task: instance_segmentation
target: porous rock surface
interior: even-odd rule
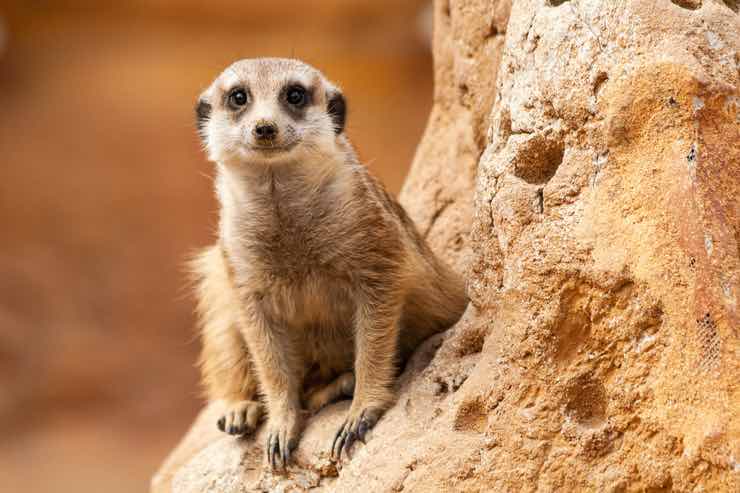
[[[214,425],[219,402],[208,406],[153,480],[153,491],[195,492],[288,491],[310,489],[340,491],[740,491],[740,315],[740,161],[738,2],[711,0],[516,0],[435,1],[435,106],[401,198],[435,250],[468,274],[471,306],[454,328],[424,343],[400,379],[398,402],[377,425],[366,445],[357,446],[351,459],[338,467],[329,461],[327,449],[349,403],[334,404],[310,420],[288,474],[273,474],[263,469],[262,434],[239,441],[219,434]]]

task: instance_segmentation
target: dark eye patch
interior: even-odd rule
[[[299,85],[295,85],[288,87],[285,93],[285,98],[287,102],[291,105],[299,108],[305,105],[307,101],[307,91],[303,86]]]
[[[307,109],[313,102],[313,88],[307,88],[298,83],[289,83],[282,88],[279,97],[280,102],[287,112],[297,119],[303,118]]]
[[[233,88],[225,93],[224,105],[228,108],[234,111],[241,111],[251,100],[251,96],[248,89],[239,86]]]

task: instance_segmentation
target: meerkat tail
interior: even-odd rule
[[[256,399],[257,391],[257,381],[253,369],[250,355],[238,325],[239,305],[231,284],[223,255],[219,246],[215,245],[205,249],[192,260],[189,265],[196,282],[197,309],[201,331],[202,349],[198,363],[201,370],[203,387],[209,400],[222,399],[232,402]]]
[[[440,307],[442,311],[438,314],[439,318],[439,322],[448,328],[459,320],[466,308],[469,302],[465,280],[448,266],[435,257],[435,270],[439,273],[435,278],[435,288],[439,290],[441,300]]]
[[[432,259],[429,265],[429,272],[411,287],[407,296],[402,319],[401,348],[401,357],[405,360],[416,347],[424,340],[432,335],[445,330],[456,323],[462,315],[469,301],[463,278],[446,265],[436,259]]]

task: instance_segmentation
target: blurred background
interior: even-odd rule
[[[399,190],[430,110],[432,87],[428,0],[363,0],[273,1],[241,0],[19,1],[0,5],[0,492],[145,492],[151,475],[185,431],[201,405],[194,363],[198,347],[182,263],[191,251],[212,241],[217,218],[211,183],[212,166],[205,161],[193,128],[193,107],[197,96],[223,68],[238,58],[262,56],[295,56],[315,65],[343,86],[349,102],[348,131],[362,157],[394,193]]]

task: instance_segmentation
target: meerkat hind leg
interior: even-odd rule
[[[257,380],[247,346],[239,329],[239,305],[231,284],[222,252],[217,244],[204,250],[192,260],[190,265],[196,280],[196,291],[201,332],[202,348],[199,360],[203,385],[209,400],[223,400],[226,404],[225,410],[216,423],[220,430],[233,435],[241,435],[254,432],[264,412],[264,404],[257,401]]]
[[[354,393],[355,379],[353,372],[349,371],[342,374],[328,384],[309,393],[305,400],[306,402],[306,409],[313,414],[317,412],[325,406],[344,397],[352,397]]]

